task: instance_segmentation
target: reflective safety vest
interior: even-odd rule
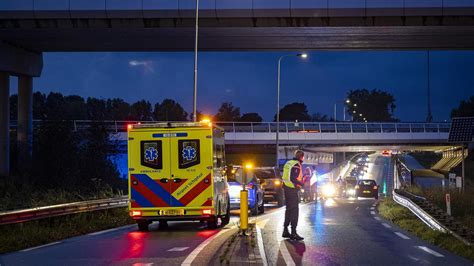
[[[282,178],[285,185],[286,186],[291,188],[295,188],[295,186],[291,179],[290,174],[291,176],[291,170],[294,166],[298,164],[300,169],[298,178],[296,179],[301,180],[302,180],[302,168],[301,163],[297,160],[290,160],[286,162],[283,169],[283,176]]]

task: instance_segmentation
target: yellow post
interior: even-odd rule
[[[248,191],[246,190],[241,190],[240,193],[240,229],[243,230],[247,230],[248,226]]]

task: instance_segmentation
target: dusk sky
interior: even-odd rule
[[[342,119],[342,104],[348,90],[361,88],[385,90],[394,94],[397,106],[395,116],[403,121],[424,121],[426,117],[427,61],[426,51],[400,52],[310,52],[307,60],[295,57],[284,58],[282,65],[281,106],[293,102],[303,102],[307,104],[310,113],[318,112],[332,116],[334,103],[338,102],[338,119]],[[192,111],[193,69],[193,53],[160,53],[156,52],[138,53],[126,53],[45,53],[42,77],[34,79],[34,91],[49,92],[60,92],[66,95],[75,94],[85,97],[109,98],[118,97],[131,103],[142,98],[154,103],[168,97],[181,103],[187,112]],[[221,103],[229,100],[236,106],[241,108],[241,113],[256,112],[262,115],[265,121],[271,121],[275,112],[277,61],[279,56],[287,53],[265,52],[211,52],[199,54],[198,111],[214,114]],[[474,94],[474,51],[432,51],[430,55],[430,61],[433,117],[435,121],[442,121],[449,118],[450,111],[463,100]],[[17,93],[15,78],[11,84],[11,93]]]

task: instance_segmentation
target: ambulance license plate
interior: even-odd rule
[[[184,215],[184,209],[172,209],[168,210],[165,210],[161,211],[161,215],[171,216],[175,216]]]

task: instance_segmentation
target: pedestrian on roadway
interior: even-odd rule
[[[305,239],[298,235],[296,229],[298,223],[299,209],[298,205],[299,203],[299,199],[298,192],[304,184],[303,181],[303,172],[302,165],[304,158],[304,152],[300,150],[297,150],[293,159],[286,162],[284,166],[283,173],[284,192],[285,196],[286,206],[284,226],[282,237],[291,239],[299,241]],[[291,225],[291,235],[288,229],[288,225]]]

